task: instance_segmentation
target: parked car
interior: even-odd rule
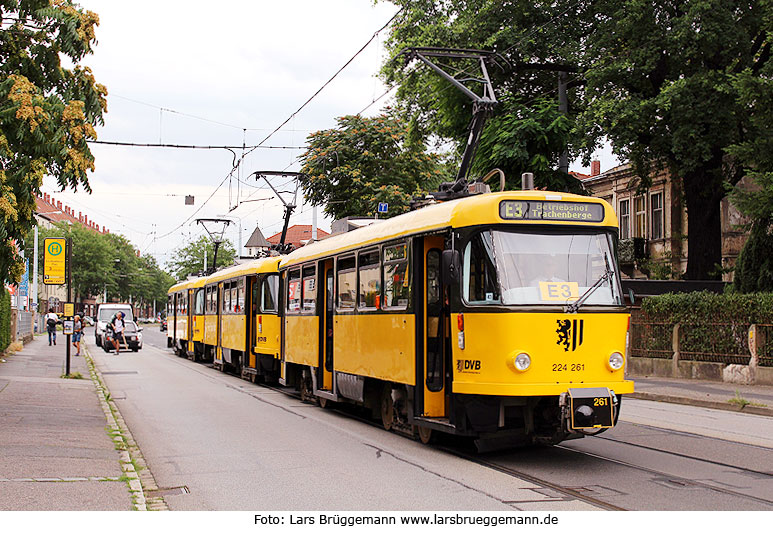
[[[95,331],[95,341],[97,346],[103,346],[103,339],[107,325],[115,314],[120,310],[124,315],[124,320],[129,321],[133,321],[134,319],[131,304],[105,303],[100,305],[97,312],[97,321]]]
[[[83,320],[86,326],[94,326],[95,322],[93,318],[90,316],[85,316],[84,315]]]
[[[124,339],[125,343],[121,342],[119,336],[119,349],[130,349],[134,352],[139,351],[142,347],[143,343],[142,338],[142,329],[133,321],[125,321]],[[114,332],[110,323],[106,330],[105,329],[103,348],[105,352],[109,352],[114,349],[113,340],[114,336]]]

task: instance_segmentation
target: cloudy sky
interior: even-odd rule
[[[215,3],[196,0],[134,0],[128,3],[111,0],[80,0],[81,6],[99,14],[96,52],[84,61],[109,92],[105,126],[97,130],[100,141],[194,145],[257,145],[288,118],[340,68],[398,11],[393,4],[365,0],[221,0]],[[155,255],[162,266],[175,248],[205,233],[194,218],[232,217],[234,221],[226,235],[237,245],[241,227],[243,244],[258,224],[266,237],[282,230],[282,204],[265,185],[249,175],[257,170],[300,170],[296,159],[303,150],[258,148],[246,156],[238,172],[229,177],[234,156],[226,150],[200,150],[92,145],[97,167],[90,179],[93,194],[58,192],[54,180],[46,180],[42,189],[77,211],[86,212],[91,220],[129,238],[142,253]],[[263,145],[279,147],[301,147],[310,132],[335,126],[335,117],[358,113],[386,90],[375,76],[384,58],[383,32],[327,87]],[[290,224],[312,224],[312,207],[300,203]],[[273,183],[288,191],[293,185],[278,177]],[[370,107],[365,114],[375,114],[388,98]],[[329,230],[330,221],[319,214],[319,227]],[[185,206],[184,195],[194,195],[195,205]]]

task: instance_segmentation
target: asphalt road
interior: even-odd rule
[[[303,403],[280,392],[252,384],[173,355],[156,324],[144,326],[145,348],[138,353],[123,353],[119,356],[93,351],[104,378],[160,487],[169,488],[166,499],[171,509],[188,510],[561,510],[604,508],[638,510],[773,510],[773,420],[765,417],[630,399],[625,400],[619,426],[599,436],[565,442],[560,445],[470,456],[467,445],[454,442],[431,448],[344,414]]]

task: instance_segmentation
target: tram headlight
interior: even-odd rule
[[[529,355],[525,353],[519,353],[514,359],[514,365],[515,369],[522,372],[527,371],[531,364],[531,359]]]
[[[607,364],[611,371],[617,371],[624,367],[625,360],[622,354],[618,352],[613,352],[609,357]]]

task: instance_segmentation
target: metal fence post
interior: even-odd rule
[[[672,365],[672,375],[675,379],[679,377],[679,370],[680,348],[680,323],[674,324],[672,335],[672,348],[673,352]]]

